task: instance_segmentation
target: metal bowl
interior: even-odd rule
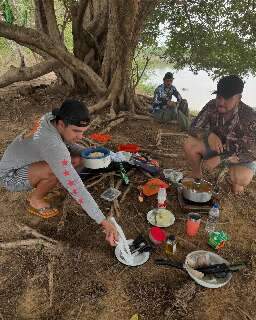
[[[201,180],[199,183],[195,182],[193,178],[187,178],[182,180],[181,184],[182,186],[182,190],[184,198],[190,201],[200,203],[204,203],[210,201],[212,197],[213,193],[213,187],[211,183],[204,180]]]

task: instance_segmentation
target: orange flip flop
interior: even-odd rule
[[[60,211],[58,209],[50,207],[45,207],[37,209],[29,205],[27,209],[28,212],[32,214],[40,217],[46,219],[60,215]]]

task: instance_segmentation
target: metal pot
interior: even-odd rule
[[[182,186],[182,190],[184,198],[190,201],[199,203],[203,203],[207,202],[212,198],[213,192],[213,188],[212,184],[204,180],[202,180],[198,183],[191,178],[187,178],[182,180],[181,184]]]

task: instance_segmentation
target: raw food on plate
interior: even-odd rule
[[[167,225],[171,223],[171,216],[169,211],[165,209],[159,209],[157,210],[156,219],[156,223],[159,225]]]

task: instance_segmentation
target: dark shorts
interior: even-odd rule
[[[13,192],[28,191],[32,189],[34,189],[33,188],[30,183],[28,177],[28,173],[29,165],[18,169],[14,169],[9,172],[4,176],[0,178],[0,185],[7,189],[9,191]]]
[[[225,162],[222,159],[222,163],[229,167],[240,166],[246,167],[247,168],[251,170],[252,170],[254,176],[256,173],[256,161],[248,162],[231,163]],[[218,153],[215,151],[211,150],[207,143],[205,143],[206,147],[206,151],[203,158],[209,159],[210,158],[215,157],[213,156],[218,156]]]

